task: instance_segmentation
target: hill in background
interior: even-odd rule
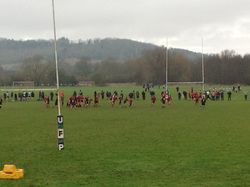
[[[160,46],[126,39],[105,38],[107,39],[91,39],[84,41],[80,40],[76,42],[70,40],[66,38],[60,38],[58,41],[58,56],[60,61],[66,61],[70,63],[82,58],[87,58],[94,62],[99,62],[108,59],[114,59],[118,62],[123,62],[140,57],[145,51],[152,50]],[[25,59],[36,56],[41,56],[48,60],[54,60],[53,45],[53,40],[28,40],[26,41],[20,40],[0,39],[0,65],[7,69],[10,69],[15,66],[22,63]],[[195,62],[199,59],[199,54],[191,52],[186,50],[178,49],[171,49],[172,53],[182,53],[186,56],[191,60]]]
[[[60,60],[73,59],[89,58],[93,61],[99,61],[111,58],[115,59],[119,62],[123,62],[141,56],[142,52],[146,50],[150,50],[156,48],[157,46],[152,44],[144,43],[139,42],[125,39],[113,39],[109,38],[105,39],[98,39],[83,41],[73,42],[65,38],[58,39],[58,56]],[[20,41],[5,39],[0,39],[0,65],[8,65],[21,63],[25,59],[38,55],[43,57],[47,59],[54,59],[53,46],[53,40],[34,40]]]

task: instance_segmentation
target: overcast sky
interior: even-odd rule
[[[59,37],[67,37],[71,40],[112,37],[113,38],[125,38],[162,45],[166,45],[166,37],[169,41],[169,46],[185,48],[190,50],[201,51],[201,38],[204,37],[204,52],[208,53],[213,52],[219,52],[225,49],[235,49],[239,54],[250,53],[250,0],[148,0],[55,0],[56,8],[57,33]],[[49,39],[53,38],[52,15],[51,0],[0,0],[0,37],[18,39]]]

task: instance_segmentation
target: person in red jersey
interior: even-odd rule
[[[110,100],[111,99],[112,108],[115,104],[117,99],[117,94],[115,93],[111,96]]]
[[[129,108],[130,107],[133,105],[134,93],[130,92],[132,93],[129,93],[128,97],[129,96],[128,100],[129,104]]]
[[[161,101],[164,106],[166,104],[166,100],[167,96],[166,91],[162,91],[161,94]]]
[[[64,104],[64,91],[62,89],[59,94],[60,98],[60,100],[63,107]]]
[[[82,95],[81,97],[81,95],[77,95],[76,98],[76,107],[82,107],[81,102]]]
[[[167,98],[165,98],[166,102],[168,105],[171,104],[172,98],[170,94],[166,94],[166,96],[165,97]]]
[[[50,101],[49,99],[49,96],[45,96],[44,99],[45,104],[48,109]]]
[[[150,91],[151,101],[151,103],[152,105],[156,103],[156,99],[155,92],[154,91]]]
[[[196,103],[194,104],[198,104],[199,102],[199,96],[198,92],[193,92],[191,95],[192,100]]]
[[[80,107],[83,107],[84,105],[84,96],[82,95],[77,96],[79,97],[80,105]]]

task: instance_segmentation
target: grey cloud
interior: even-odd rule
[[[113,37],[129,38],[152,42],[160,45],[164,44],[165,38],[172,38],[172,43],[176,45],[194,49],[202,36],[207,39],[208,44],[215,47],[208,48],[218,52],[222,49],[234,47],[241,53],[249,51],[246,42],[250,43],[249,35],[250,5],[249,0],[171,0],[87,0],[55,0],[56,4],[57,24],[58,36],[65,36],[75,40],[79,39]],[[51,0],[45,0],[41,1],[37,0],[0,0],[0,20],[1,24],[0,37],[17,38],[52,38]],[[220,41],[220,45],[216,44]],[[233,47],[230,43],[234,43]]]

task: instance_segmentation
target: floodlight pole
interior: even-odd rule
[[[165,58],[166,62],[166,70],[165,68],[166,73],[165,84],[165,89],[167,93],[168,87],[168,40],[167,38],[166,45],[166,54]]]
[[[58,67],[58,63],[57,46],[57,42],[56,29],[55,12],[55,5],[54,0],[52,0],[52,4],[53,20],[54,38],[54,48],[55,58],[56,70],[56,74],[57,94],[57,98],[58,114],[57,119],[58,125],[58,129],[57,133],[58,137],[58,148],[59,150],[63,150],[64,148],[64,134],[63,121],[63,117],[61,113],[60,93],[59,78]]]
[[[205,89],[205,77],[204,64],[204,59],[203,46],[203,36],[202,39],[202,88],[204,93]]]

